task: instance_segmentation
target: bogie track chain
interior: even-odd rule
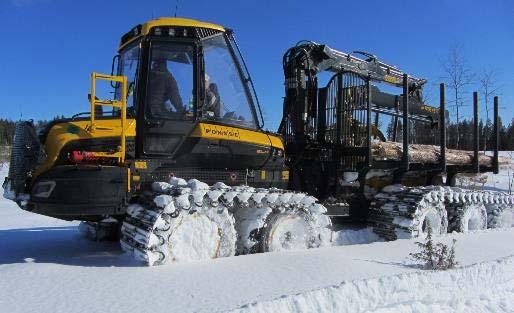
[[[327,211],[315,198],[304,194],[274,188],[270,189],[256,188],[245,186],[230,187],[220,182],[211,186],[194,179],[187,182],[183,179],[173,178],[170,183],[160,182],[153,183],[151,191],[143,193],[138,202],[129,206],[126,219],[121,229],[121,246],[126,251],[133,252],[136,258],[151,266],[173,261],[222,257],[241,254],[303,248],[319,247],[331,241],[330,219],[323,214]]]
[[[373,198],[370,207],[370,221],[373,225],[375,233],[388,240],[395,240],[401,238],[411,238],[426,235],[428,225],[435,234],[443,234],[449,231],[466,231],[476,229],[503,227],[511,227],[511,221],[504,217],[513,215],[514,196],[503,192],[467,190],[456,187],[443,186],[409,187],[398,185],[392,185],[386,187]],[[496,216],[503,217],[503,222],[499,220]]]

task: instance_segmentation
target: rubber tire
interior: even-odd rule
[[[488,216],[486,208],[483,203],[474,203],[470,204],[466,204],[459,206],[455,206],[451,208],[448,212],[449,219],[450,223],[449,232],[460,232],[464,233],[469,231],[478,230],[482,230],[487,228],[487,216]]]
[[[427,226],[431,228],[432,235],[435,236],[446,234],[448,230],[448,216],[443,201],[435,201],[431,203],[420,203],[417,208],[414,219],[413,218],[412,226],[414,229],[409,238],[416,237],[426,238],[428,232]]]
[[[486,205],[487,213],[488,220],[487,225],[488,228],[507,228],[514,227],[514,209],[508,205],[490,204]]]
[[[134,253],[135,257],[147,265],[152,266],[178,261],[189,261],[189,259],[180,259],[180,253],[177,255],[170,243],[175,233],[182,225],[183,221],[195,217],[203,216],[218,227],[219,240],[217,249],[215,254],[200,259],[205,259],[233,256],[236,252],[236,248],[237,234],[234,226],[235,224],[234,218],[224,205],[210,206],[204,202],[200,207],[192,203],[188,210],[182,209],[178,209],[172,214],[167,214],[161,213],[162,218],[159,219],[159,227],[154,224],[151,228],[151,236],[159,240],[154,240],[142,249],[135,249],[121,239],[122,248],[126,251]],[[153,206],[153,199],[162,194],[156,192],[150,197],[141,197],[138,203],[143,209],[156,211],[148,206]],[[194,237],[188,236],[184,242],[186,245],[195,241]],[[185,251],[182,247],[179,251]],[[200,253],[196,255],[207,255]],[[158,210],[162,213],[162,208]]]
[[[277,225],[281,223],[286,219],[301,219],[304,224],[303,228],[306,233],[293,235],[293,239],[302,237],[306,240],[304,245],[305,249],[316,248],[330,245],[332,241],[333,232],[330,218],[326,215],[300,210],[274,210],[268,207],[250,207],[240,208],[235,212],[236,222],[236,226],[238,233],[238,254],[262,253],[271,252],[293,250],[297,250],[298,246],[293,249],[284,245],[280,250],[277,245],[272,245],[272,238]]]
[[[287,211],[284,213],[274,213],[269,216],[266,226],[260,239],[260,252],[273,252],[280,251],[299,250],[312,248],[316,248],[327,245],[332,241],[332,233],[330,229],[330,219],[323,215],[317,216],[313,216],[301,211]],[[280,233],[280,227],[291,225],[291,220],[297,228],[300,233],[292,234],[289,230],[285,233]],[[324,229],[328,230],[326,233]]]
[[[432,234],[437,236],[438,235],[442,235],[448,233],[448,219],[446,210],[440,210],[433,208],[425,209],[424,216],[422,220],[417,224],[421,227],[418,226],[419,237],[425,237],[428,233],[427,227],[430,226]]]
[[[167,252],[172,261],[180,261],[174,253],[173,248],[169,243],[181,224],[180,221],[185,218],[198,217],[206,217],[217,229],[219,243],[217,243],[218,246],[214,253],[208,257],[200,258],[195,258],[194,261],[204,259],[226,257],[234,256],[236,253],[236,248],[237,234],[235,228],[235,223],[234,218],[230,212],[223,206],[213,207],[206,207],[205,204],[203,208],[199,208],[194,212],[190,212],[182,210],[177,218],[171,220],[171,229],[169,237],[167,238],[168,248]]]

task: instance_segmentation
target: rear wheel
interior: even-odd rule
[[[288,212],[290,213],[284,213],[272,214],[268,221],[261,240],[261,251],[265,252],[269,252],[289,250],[300,250],[320,246],[316,242],[318,238],[316,232],[310,223],[309,218],[302,213]]]
[[[489,228],[507,228],[514,227],[514,210],[512,206],[503,204],[504,205],[498,204],[490,204],[486,206],[488,219],[487,226]]]
[[[416,225],[418,229],[418,234],[422,237],[426,236],[430,228],[431,233],[439,235],[447,232],[447,221],[444,215],[441,210],[440,210],[435,207],[429,206],[422,209],[424,211],[420,217],[418,222],[413,223],[413,225]]]
[[[381,237],[387,240],[393,240],[405,238],[425,237],[430,229],[433,235],[437,235],[446,234],[448,227],[448,218],[441,191],[438,187],[407,187],[399,185],[393,185],[384,188],[381,192],[376,195],[370,206],[370,220],[373,224],[373,231]]]
[[[326,214],[326,208],[317,202],[315,198],[304,194],[281,190],[272,190],[263,195],[258,191],[250,198],[249,205],[239,205],[235,212],[236,224],[238,232],[238,253],[243,254],[262,252],[271,252],[314,248],[329,245],[332,241],[331,221]]]

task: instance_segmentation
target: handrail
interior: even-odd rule
[[[121,109],[121,122],[120,145],[117,152],[111,154],[102,152],[94,153],[102,157],[109,157],[118,158],[118,163],[124,163],[126,154],[126,128],[127,120],[126,122],[127,110],[127,76],[116,76],[101,74],[94,72],[91,75],[91,95],[90,100],[91,108],[89,132],[93,133],[96,129],[95,116],[95,110],[96,106],[109,106]],[[105,80],[112,82],[116,82],[120,83],[122,87],[121,100],[104,100],[96,98],[96,82],[98,79]]]

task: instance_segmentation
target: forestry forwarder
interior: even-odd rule
[[[252,81],[231,30],[216,25],[183,18],[160,18],[135,27],[122,37],[118,55],[114,58],[111,76],[93,73],[90,99],[91,111],[53,122],[37,132],[31,122],[19,122],[16,127],[9,173],[4,184],[5,195],[25,210],[66,220],[82,220],[81,230],[93,238],[119,237],[123,248],[150,265],[174,261],[232,256],[238,254],[318,247],[330,243],[332,234],[326,209],[314,196],[328,204],[332,215],[342,215],[349,209],[351,216],[373,220],[376,232],[392,240],[401,232],[413,236],[426,231],[426,221],[440,233],[446,232],[447,215],[454,216],[457,222],[476,223],[476,214],[486,214],[484,205],[494,204],[500,218],[513,199],[500,193],[487,193],[490,199],[476,192],[472,201],[462,200],[470,194],[448,187],[387,187],[378,192],[384,184],[401,183],[408,185],[425,186],[445,172],[454,174],[474,169],[498,170],[498,155],[476,165],[446,165],[444,144],[440,144],[442,157],[439,165],[426,166],[409,162],[408,132],[404,129],[403,161],[372,159],[372,137],[385,140],[378,127],[378,114],[394,115],[396,136],[399,116],[403,116],[403,126],[410,120],[429,122],[432,129],[438,125],[438,109],[422,105],[420,93],[423,81],[409,78],[397,69],[379,62],[372,56],[362,60],[313,43],[298,45],[287,52],[284,59],[286,94],[281,132],[285,140],[285,146],[279,135],[262,130],[262,116]],[[405,97],[387,94],[370,85],[372,80],[403,86]],[[110,81],[116,92],[113,100],[97,99],[97,80]],[[325,70],[336,72],[327,87],[318,89],[316,74]],[[406,179],[414,170],[421,174],[422,182]],[[408,109],[400,114],[399,101]],[[371,121],[371,113],[376,113],[374,126]],[[491,225],[502,225],[498,217]],[[475,228],[487,227],[479,223]]]

